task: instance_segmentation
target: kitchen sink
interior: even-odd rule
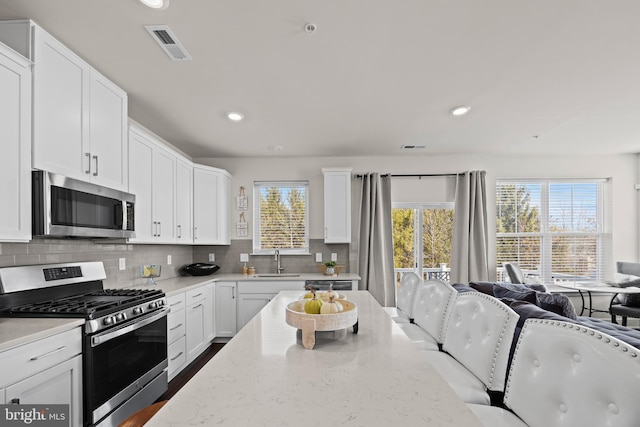
[[[256,278],[264,277],[268,277],[272,278],[277,277],[298,277],[301,275],[298,273],[279,273],[281,274],[274,273],[267,273],[265,274],[256,274],[252,277],[258,277]]]

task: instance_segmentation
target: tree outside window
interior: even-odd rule
[[[394,246],[394,262],[397,280],[399,280],[403,272],[413,271],[424,279],[437,278],[448,280],[453,230],[453,213],[452,204],[448,203],[440,204],[403,204],[395,203],[392,211]]]
[[[573,182],[567,181],[541,180],[521,182],[504,180],[496,183],[496,255],[498,279],[502,278],[504,262],[517,262],[522,270],[548,283],[554,280],[593,281],[603,281],[606,274],[605,270],[610,260],[610,233],[605,225],[605,212],[609,209],[606,196],[608,184],[607,180],[581,180]]]
[[[308,212],[308,181],[290,181],[286,182],[254,182],[255,207],[253,249],[254,253],[273,253],[277,248],[282,254],[309,253]]]

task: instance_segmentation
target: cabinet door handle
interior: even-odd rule
[[[232,299],[235,299],[235,287],[232,287]]]
[[[161,222],[156,223],[158,224],[158,237],[162,236],[161,235]]]
[[[195,298],[198,297],[202,295],[202,293],[199,293],[195,295],[191,298]]]
[[[157,222],[155,221],[153,221],[153,228],[152,233],[153,237],[157,237]]]
[[[89,169],[85,170],[85,174],[90,174],[91,172],[91,154],[88,152],[84,154],[87,158],[87,162],[88,168]]]
[[[198,237],[197,236],[198,227],[194,227],[194,240],[197,240]]]
[[[171,331],[175,330],[179,328],[184,324],[181,323],[179,324],[178,325],[174,327],[169,329]]]
[[[93,176],[98,176],[98,156],[94,155],[93,158],[95,161],[95,173],[94,171]]]
[[[174,357],[169,360],[173,361],[179,358],[183,353],[182,351],[180,352]]]
[[[66,346],[63,346],[51,351],[38,356],[31,357],[30,360],[31,361],[36,361],[42,358],[49,356],[58,352],[66,348]]]
[[[181,227],[181,225],[176,226],[178,227],[178,238],[182,238]]]
[[[196,309],[203,306],[203,304],[200,304],[193,306],[192,309]]]
[[[170,308],[171,307],[182,304],[182,301],[177,301],[179,302],[176,302],[172,304],[170,304]]]

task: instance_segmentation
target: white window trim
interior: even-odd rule
[[[306,187],[305,196],[305,237],[304,248],[282,248],[278,249],[280,254],[285,255],[310,255],[309,246],[309,180],[277,180],[275,181],[254,181],[253,189],[254,211],[254,217],[252,251],[252,255],[274,255],[276,249],[269,248],[264,250],[260,246],[260,200],[261,202],[260,188],[265,187],[280,187],[285,188],[297,186],[302,186]]]
[[[541,221],[540,232],[496,233],[496,240],[500,237],[540,237],[541,242],[540,267],[540,279],[545,283],[550,283],[554,280],[552,276],[552,247],[552,237],[557,236],[575,237],[580,236],[595,236],[597,240],[596,250],[600,261],[596,264],[595,282],[604,282],[610,275],[610,269],[606,258],[611,258],[611,232],[607,215],[612,215],[611,208],[611,195],[610,180],[602,178],[556,179],[544,178],[546,179],[496,179],[496,187],[503,183],[532,183],[541,184],[540,217]],[[549,185],[556,183],[591,183],[600,184],[597,194],[597,201],[596,220],[597,226],[595,232],[567,232],[553,233],[549,231]]]

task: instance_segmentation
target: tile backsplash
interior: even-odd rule
[[[140,277],[140,266],[146,264],[160,264],[162,269],[160,280],[180,276],[182,267],[193,262],[208,262],[210,252],[215,254],[215,263],[221,266],[221,273],[241,273],[240,253],[251,253],[252,244],[251,240],[233,240],[229,246],[198,246],[129,244],[123,241],[71,239],[42,239],[38,238],[26,243],[0,243],[0,267],[85,261],[103,261],[107,277],[104,284],[106,288],[120,288],[145,284],[148,279]],[[289,256],[283,254],[281,261],[287,272],[316,272],[315,253],[319,252],[323,254],[323,261],[329,261],[331,253],[337,253],[339,263],[348,266],[349,244],[327,245],[320,238],[309,242],[311,255]],[[276,271],[273,256],[251,256],[248,265],[255,267],[258,273],[270,273]],[[119,270],[119,262],[121,258],[125,258],[126,270]],[[171,264],[166,263],[171,255]]]
[[[348,272],[349,260],[349,244],[336,244],[326,245],[322,239],[310,239],[309,243],[311,255],[281,255],[281,265],[285,268],[284,273],[319,273],[315,261],[315,253],[322,253],[324,261],[329,261],[332,252],[337,254],[338,263],[346,266],[344,272]],[[220,273],[235,274],[240,274],[242,266],[240,259],[240,253],[252,254],[252,240],[233,240],[229,246],[194,246],[193,256],[194,262],[207,262],[209,253],[215,253],[215,263],[221,266]],[[247,265],[255,268],[257,273],[275,273],[276,265],[273,255],[249,255],[249,261]]]

